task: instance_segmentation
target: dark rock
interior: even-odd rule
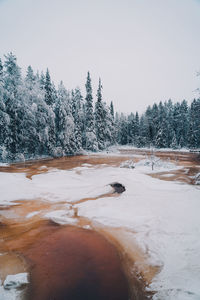
[[[120,184],[122,183],[115,182],[110,184],[112,186],[110,187],[114,187],[113,188],[116,193],[122,193],[126,190],[124,185]]]

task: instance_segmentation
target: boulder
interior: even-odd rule
[[[120,184],[122,183],[115,182],[113,183],[110,184],[110,185],[114,190],[116,193],[122,193],[126,190],[124,185]]]

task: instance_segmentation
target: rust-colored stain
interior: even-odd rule
[[[114,246],[99,234],[93,231],[83,229],[69,226],[64,226],[53,232],[48,232],[47,236],[37,240],[33,246],[24,253],[29,260],[31,268],[31,282],[29,292],[28,299],[35,300],[65,299],[70,300],[88,299],[95,300],[101,299],[110,300],[129,300],[129,293],[128,282],[121,266],[119,255]]]
[[[129,158],[126,156],[100,156],[90,155],[86,156],[79,156],[65,157],[54,159],[45,159],[37,161],[29,161],[22,163],[15,163],[8,166],[0,166],[0,172],[24,173],[25,173],[27,177],[31,180],[32,176],[48,172],[50,170],[54,169],[54,168],[62,170],[68,170],[77,167],[79,167],[84,164],[89,164],[92,166],[101,167],[102,165],[115,166],[119,166],[121,162],[125,161]]]

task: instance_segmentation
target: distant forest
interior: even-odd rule
[[[58,157],[83,153],[83,150],[90,151],[96,151],[103,150],[114,144],[131,145],[138,147],[172,148],[176,149],[184,147],[190,148],[200,148],[200,99],[194,99],[190,105],[185,101],[174,103],[170,100],[148,106],[144,114],[132,113],[128,115],[115,113],[113,103],[108,106],[102,99],[102,85],[100,80],[94,101],[90,74],[88,71],[85,87],[87,96],[83,97],[79,88],[70,91],[65,88],[61,81],[56,89],[47,68],[46,73],[34,73],[32,67],[28,66],[25,78],[22,77],[20,68],[17,64],[17,60],[13,53],[6,54],[3,64],[0,58],[0,162],[22,161],[27,159],[47,156]]]

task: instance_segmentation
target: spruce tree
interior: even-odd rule
[[[89,71],[87,75],[87,80],[85,85],[86,89],[85,108],[85,147],[87,150],[96,151],[98,150],[98,144],[96,139],[96,135],[94,126],[94,122],[93,103],[92,90],[90,74]]]
[[[84,121],[83,102],[83,98],[81,94],[81,92],[79,88],[76,88],[74,92],[73,91],[72,110],[72,114],[74,119],[75,127],[75,137],[77,148],[79,151],[82,150],[83,142],[82,138],[83,140],[82,134],[84,127]]]
[[[95,105],[95,121],[96,135],[97,139],[98,147],[100,150],[103,150],[105,146],[105,135],[104,137],[105,131],[105,113],[102,101],[102,95],[101,91],[102,87],[101,83],[101,79],[99,79],[99,83],[97,93],[97,101]]]
[[[45,91],[45,101],[47,105],[52,106],[54,102],[53,93],[53,89],[50,76],[49,71],[48,69],[46,70],[45,83],[44,87]]]
[[[111,100],[110,107],[110,112],[113,119],[114,121],[114,109],[113,102]]]
[[[115,124],[114,109],[113,102],[111,101],[109,110],[107,114],[107,118],[109,123],[110,123],[110,143],[113,144],[116,142],[116,129]]]
[[[171,144],[170,145],[171,148],[173,149],[177,149],[178,147],[178,145],[175,131],[173,131],[173,135]]]
[[[57,154],[58,156],[63,155],[75,154],[77,151],[77,147],[75,137],[74,119],[73,118],[71,109],[69,93],[68,92],[65,88],[62,82],[59,84],[58,91],[58,97],[56,101],[55,108],[55,113],[56,135],[56,142],[57,150],[56,148]]]
[[[39,82],[41,90],[45,90],[45,76],[43,72],[41,72],[41,74],[39,78]]]
[[[18,117],[18,112],[22,104],[20,94],[20,88],[22,84],[21,71],[17,64],[17,60],[15,56],[11,53],[7,54],[9,55],[5,55],[4,70],[4,100],[6,107],[6,112],[9,116],[10,120],[9,124],[8,145],[8,151],[10,154],[10,158],[13,159],[15,158],[19,150],[18,147],[19,143],[18,142],[19,137],[17,133],[18,133],[18,129],[20,120]]]

